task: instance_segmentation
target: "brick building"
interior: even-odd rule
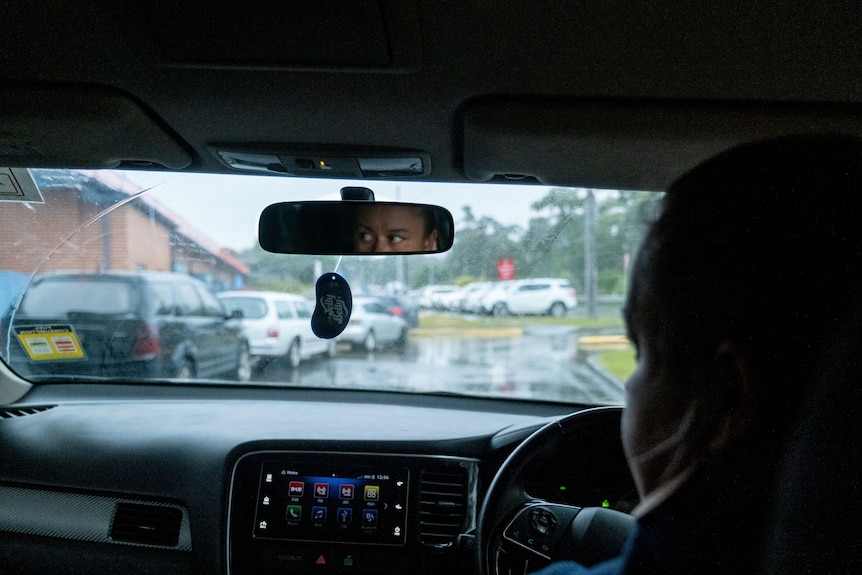
[[[32,174],[46,203],[1,202],[0,210],[0,270],[30,274],[37,266],[39,272],[62,270],[99,271],[118,270],[146,270],[183,272],[202,279],[217,291],[242,287],[249,272],[248,267],[230,252],[220,247],[177,215],[145,194],[132,198],[141,189],[117,173],[94,171],[32,170]]]

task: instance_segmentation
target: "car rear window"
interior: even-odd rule
[[[262,298],[250,297],[225,297],[221,300],[229,313],[235,310],[241,310],[244,319],[260,319],[266,316],[267,310],[266,302]]]
[[[302,301],[296,301],[294,303],[298,317],[301,318],[311,318],[313,314],[313,310],[311,306],[308,302]]]
[[[30,316],[53,317],[64,317],[71,312],[102,314],[112,315],[132,312],[133,294],[132,285],[128,282],[122,281],[82,279],[58,279],[56,280],[45,280],[30,287],[22,301],[19,313]]]
[[[277,301],[276,306],[277,314],[279,319],[294,319],[295,315],[292,307],[290,302],[284,301]]]

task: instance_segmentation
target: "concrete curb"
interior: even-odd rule
[[[442,337],[465,338],[506,338],[523,337],[524,331],[522,328],[470,328],[466,329],[460,328],[417,328],[409,330],[409,335],[415,337]]]

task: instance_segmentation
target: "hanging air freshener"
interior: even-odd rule
[[[346,327],[352,311],[352,294],[346,279],[334,272],[329,272],[324,274],[317,280],[315,288],[315,308],[311,318],[311,328],[316,336],[323,339],[332,339],[342,333]]]

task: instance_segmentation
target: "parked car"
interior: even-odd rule
[[[557,318],[563,317],[577,306],[576,292],[568,280],[556,278],[536,278],[532,279],[516,280],[485,296],[484,309],[496,316],[506,316],[511,314],[524,315],[550,315]]]
[[[483,313],[482,306],[482,302],[485,296],[495,289],[498,282],[488,282],[487,285],[472,291],[464,298],[462,305],[462,310],[466,313],[475,314],[479,314]]]
[[[477,304],[477,312],[481,314],[491,314],[497,316],[503,316],[508,315],[508,291],[518,284],[513,280],[496,282],[490,289],[483,293]]]
[[[407,342],[408,325],[404,319],[391,311],[384,301],[377,297],[371,296],[355,296],[353,300],[353,307],[351,317],[344,331],[337,337],[335,341],[346,343],[355,349],[361,349],[368,352],[373,352],[386,347],[401,346]]]
[[[555,317],[562,317],[577,306],[576,291],[568,280],[556,278],[538,278],[521,280],[507,292],[508,297],[506,302],[509,312],[515,314],[546,314]]]
[[[457,285],[429,285],[422,289],[419,299],[419,304],[422,309],[440,309],[441,303],[440,296],[450,293],[455,292],[459,289]]]
[[[387,306],[391,314],[402,317],[410,328],[415,328],[419,326],[419,306],[415,298],[408,294],[402,294],[398,295],[385,295],[375,296]]]
[[[9,364],[19,372],[35,378],[61,373],[112,378],[210,378],[226,376],[246,382],[251,374],[249,345],[237,320],[228,314],[222,304],[203,282],[183,274],[164,272],[112,272],[95,274],[83,273],[54,273],[36,277],[28,287],[10,327]]]
[[[460,287],[454,290],[445,292],[439,292],[435,294],[432,299],[434,303],[433,308],[440,311],[445,311],[456,312],[460,311],[460,303],[464,294],[464,288]]]
[[[479,300],[482,295],[492,289],[495,282],[479,281],[469,283],[463,286],[459,292],[459,296],[452,310],[465,313],[474,313]]]
[[[241,316],[239,320],[249,344],[251,353],[257,363],[257,367],[263,367],[274,359],[284,358],[291,367],[296,368],[302,361],[318,355],[334,356],[336,348],[334,341],[318,338],[311,329],[310,322],[314,305],[303,296],[271,291],[231,291],[217,294],[229,312],[240,312]]]

